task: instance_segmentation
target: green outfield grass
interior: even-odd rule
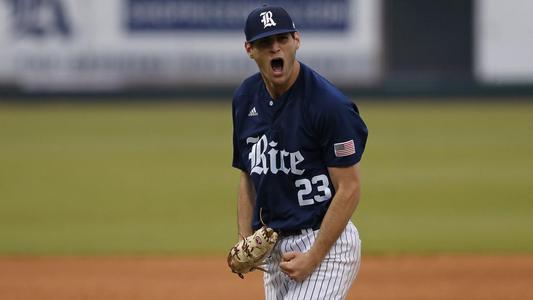
[[[49,105],[17,106],[3,104],[0,108],[0,255],[169,254],[224,254],[236,239],[235,197],[239,172],[231,168],[231,114],[229,105],[223,104]],[[533,104],[459,103],[374,103],[370,100],[360,103],[360,110],[370,129],[370,135],[363,161],[363,197],[354,218],[359,228],[366,253],[533,253]]]

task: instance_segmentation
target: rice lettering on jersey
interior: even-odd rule
[[[276,174],[280,171],[286,174],[302,175],[306,169],[299,169],[297,166],[305,160],[300,151],[292,152],[287,152],[285,149],[281,150],[276,149],[278,143],[274,141],[268,141],[266,135],[264,135],[259,138],[253,137],[248,137],[246,142],[253,145],[249,154],[248,157],[251,163],[251,170],[250,174],[256,173],[257,174],[266,174],[270,171],[272,174]]]

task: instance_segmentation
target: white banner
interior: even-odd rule
[[[475,72],[477,79],[484,83],[495,84],[533,84],[533,20],[531,16],[533,9],[533,0],[477,0],[476,5],[476,24],[474,33],[475,39]]]
[[[27,90],[111,91],[134,87],[167,87],[236,85],[246,77],[258,71],[254,63],[245,55],[243,25],[246,16],[251,9],[260,5],[261,1],[232,0],[228,1],[142,0],[0,0],[0,82],[15,84]],[[374,83],[380,76],[380,11],[381,0],[338,0],[332,1],[308,0],[283,1],[302,34],[302,45],[298,54],[299,59],[322,73],[335,83],[343,85],[362,85]],[[184,9],[191,13],[183,14]]]

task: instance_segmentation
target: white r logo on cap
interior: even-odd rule
[[[261,23],[263,23],[264,27],[265,28],[271,26],[276,26],[276,24],[272,18],[272,12],[270,11],[265,11],[267,12],[263,12],[259,15],[262,17]]]

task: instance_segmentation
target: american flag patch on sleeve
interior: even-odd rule
[[[335,143],[334,146],[334,152],[336,157],[343,157],[355,154],[355,147],[353,139],[348,141],[340,143]]]

